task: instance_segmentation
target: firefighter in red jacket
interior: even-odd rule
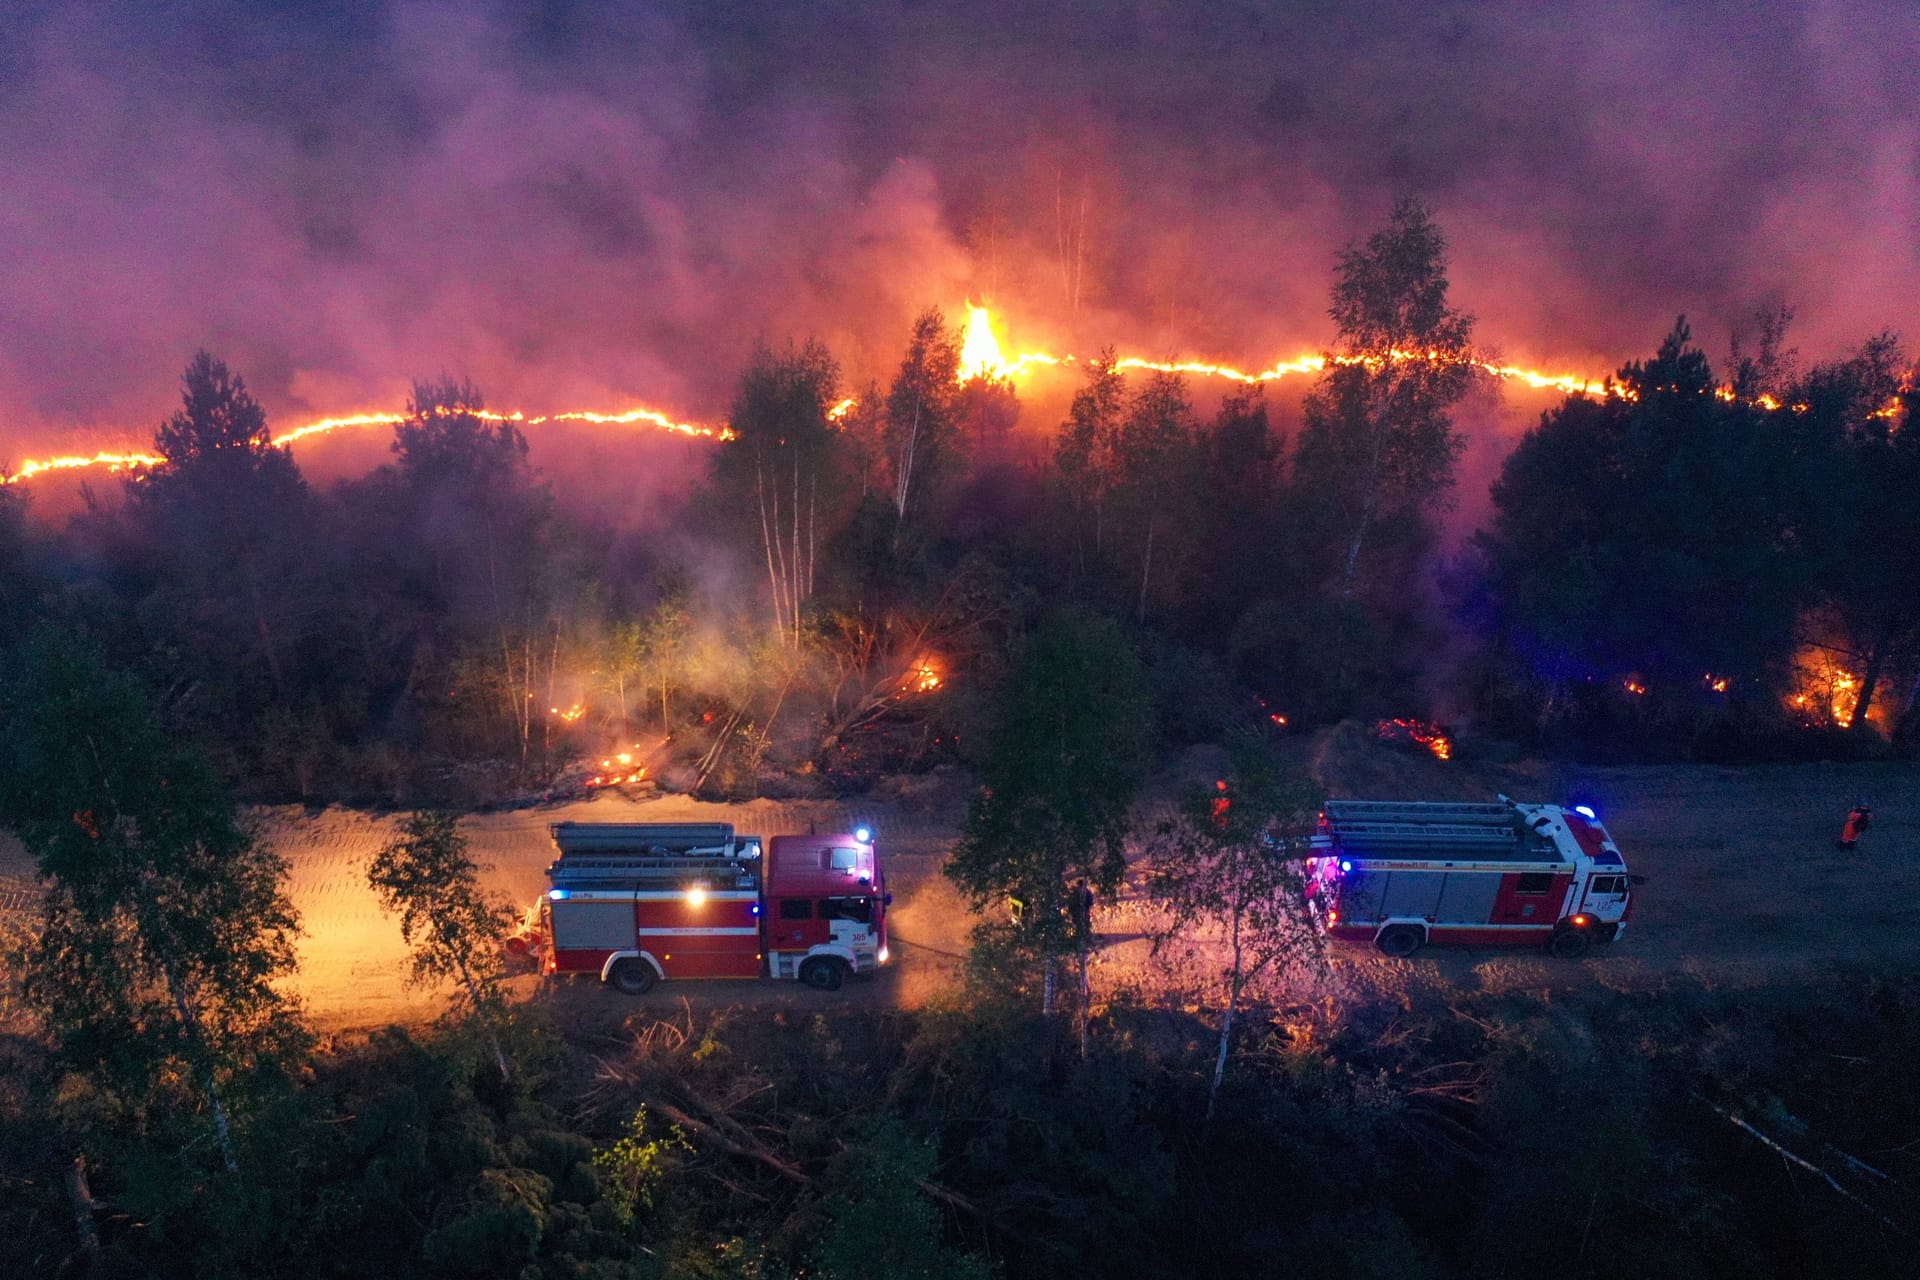
[[[1838,841],[1838,848],[1849,852],[1855,848],[1859,837],[1871,826],[1871,813],[1867,801],[1863,798],[1858,800],[1848,814]]]

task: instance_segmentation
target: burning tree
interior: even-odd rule
[[[1281,770],[1262,741],[1246,737],[1233,744],[1229,777],[1210,787],[1195,788],[1180,800],[1174,816],[1160,824],[1149,840],[1147,873],[1152,896],[1166,911],[1166,922],[1155,938],[1155,952],[1200,930],[1219,929],[1226,962],[1221,970],[1222,1016],[1206,1115],[1210,1122],[1228,1058],[1235,1021],[1249,987],[1264,976],[1319,957],[1322,937],[1306,915],[1301,858],[1321,798],[1310,784]]]

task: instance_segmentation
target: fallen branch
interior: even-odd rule
[[[1709,1101],[1701,1100],[1728,1121],[1775,1151],[1784,1159],[1803,1168],[1818,1177],[1838,1195],[1859,1207],[1891,1229],[1902,1234],[1908,1234],[1897,1223],[1875,1209],[1861,1198],[1843,1187],[1830,1173],[1790,1151],[1740,1117]]]

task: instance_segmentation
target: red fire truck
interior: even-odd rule
[[[549,828],[561,856],[548,867],[549,889],[538,905],[531,941],[545,975],[591,973],[627,993],[639,994],[666,978],[795,978],[819,990],[837,990],[848,975],[870,975],[887,962],[886,908],[890,900],[871,833],[774,836],[763,845],[759,836],[737,835],[730,824],[638,824],[561,822]]]
[[[1584,955],[1594,943],[1619,938],[1630,914],[1632,881],[1619,850],[1590,808],[1517,803],[1502,796],[1496,803],[1426,803],[1339,800],[1326,803],[1307,863],[1309,904],[1331,937],[1371,943],[1388,955],[1404,958],[1430,942],[1506,946],[1543,945],[1562,958]]]

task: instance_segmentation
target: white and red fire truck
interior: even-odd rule
[[[1630,915],[1632,880],[1620,851],[1590,808],[1512,802],[1503,796],[1495,803],[1432,803],[1337,800],[1326,802],[1307,862],[1309,905],[1333,938],[1371,943],[1390,956],[1405,957],[1429,942],[1503,946],[1544,946],[1563,958],[1584,955],[1594,943],[1619,938]]]
[[[848,975],[870,975],[888,961],[886,908],[890,900],[871,833],[775,836],[763,844],[759,836],[737,835],[730,824],[638,824],[561,822],[549,828],[561,856],[548,867],[549,889],[538,905],[529,939],[546,975],[592,973],[623,991],[638,995],[665,978],[795,978],[819,990],[837,990]]]

